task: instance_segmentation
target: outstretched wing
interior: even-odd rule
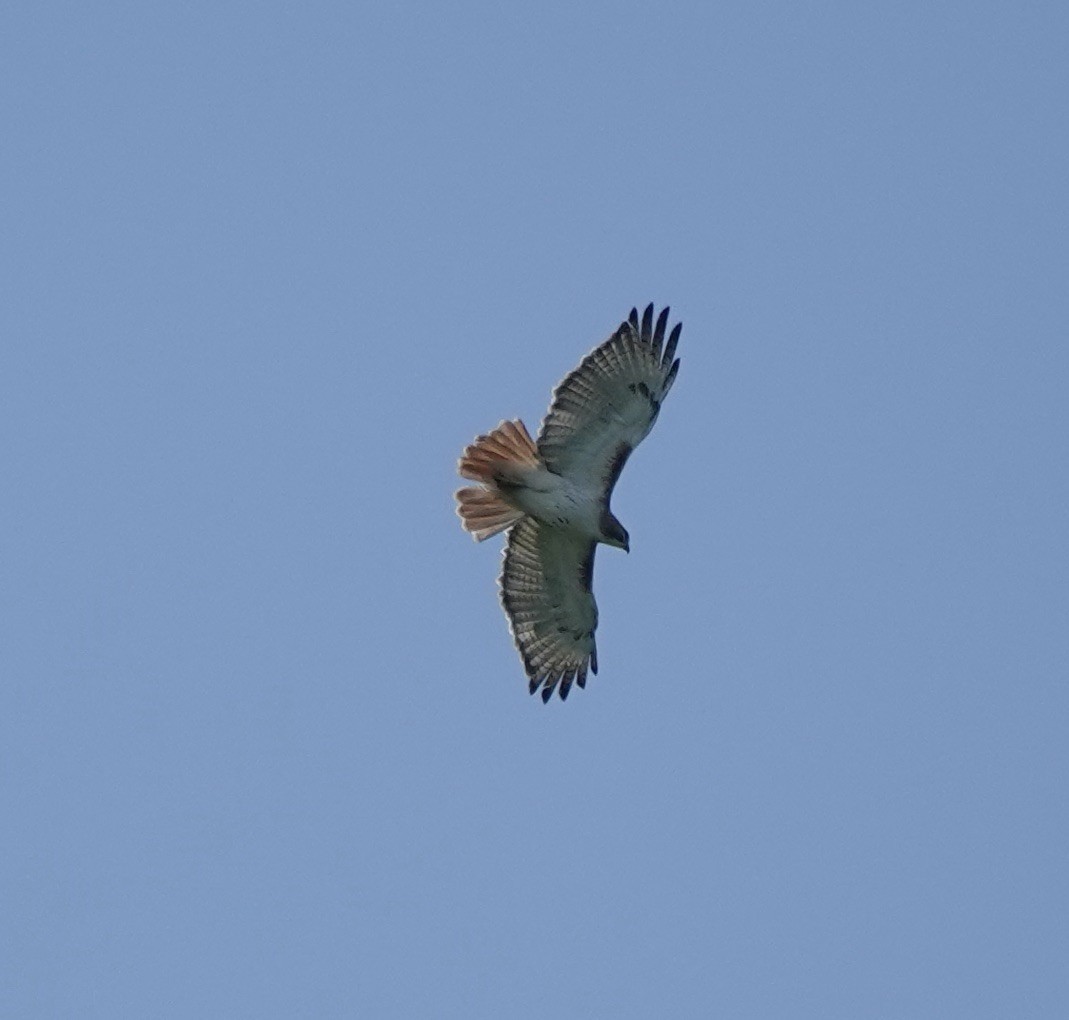
[[[607,499],[631,451],[648,435],[677,373],[680,361],[674,357],[682,325],[677,323],[664,343],[669,310],[666,306],[653,324],[653,304],[647,306],[640,321],[636,308],[607,341],[592,351],[557,387],[537,441],[538,451],[549,468],[558,474],[601,482]]]
[[[598,672],[594,634],[598,615],[592,589],[595,543],[567,531],[542,524],[528,516],[510,530],[500,582],[502,602],[527,674],[532,695],[541,686],[543,702],[548,701],[558,684],[561,699],[566,698],[574,681],[584,688],[588,669]]]

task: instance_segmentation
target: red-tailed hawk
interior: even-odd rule
[[[505,421],[465,449],[458,466],[460,476],[482,484],[457,490],[458,512],[465,528],[478,542],[509,528],[500,583],[502,602],[533,693],[540,688],[545,703],[556,689],[564,700],[574,683],[585,688],[587,671],[598,672],[594,633],[599,618],[591,584],[597,542],[629,550],[629,535],[610,510],[611,493],[630,454],[650,431],[680,367],[674,356],[682,325],[677,323],[664,343],[669,309],[665,307],[654,324],[652,303],[639,321],[637,310],[556,387],[536,445],[521,420]]]

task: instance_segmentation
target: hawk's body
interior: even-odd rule
[[[535,445],[521,421],[506,421],[468,447],[460,460],[459,474],[482,485],[457,491],[458,511],[465,527],[479,541],[510,528],[501,580],[502,601],[533,692],[541,687],[544,702],[558,689],[563,700],[574,683],[584,687],[588,668],[597,673],[596,641],[597,610],[591,587],[596,543],[629,549],[628,534],[608,507],[612,490],[631,451],[648,435],[679,368],[674,355],[681,328],[677,323],[665,344],[666,307],[653,325],[653,305],[639,319],[636,309],[611,337],[589,354],[558,386]]]
[[[550,526],[568,530],[584,537],[596,540],[601,537],[602,494],[578,484],[574,480],[558,475],[543,467],[530,471],[520,484],[511,485],[499,478],[497,486],[506,501],[530,516]]]

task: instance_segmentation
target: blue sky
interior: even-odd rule
[[[1045,1017],[1069,1015],[1069,470],[1067,15],[1064,4],[455,4],[43,4],[9,8],[0,25],[2,213],[0,737],[0,1009],[6,1016]],[[654,301],[684,321],[679,379],[652,435],[629,462],[613,501],[633,549],[598,554],[600,674],[563,704],[530,698],[495,595],[499,540],[475,547],[452,513],[456,455],[474,435],[513,415],[536,427],[556,381],[635,306]]]

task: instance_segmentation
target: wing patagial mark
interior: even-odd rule
[[[634,394],[640,394],[649,401],[653,412],[654,420],[660,409],[660,402],[654,396],[648,385],[641,381],[637,383],[629,383],[628,390]]]

